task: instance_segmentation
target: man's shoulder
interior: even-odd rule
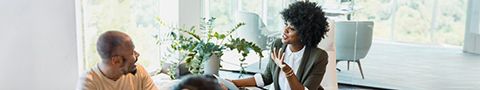
[[[95,80],[98,80],[98,76],[97,75],[93,69],[91,69],[85,72],[83,72],[78,81],[77,89],[79,90],[83,90],[91,88],[95,86]]]
[[[141,65],[137,65],[136,67],[138,76],[143,76],[141,77],[149,76],[149,74],[145,68]]]
[[[81,76],[80,77],[80,81],[91,81],[96,80],[93,78],[98,78],[98,76],[96,72],[94,72],[96,71],[92,69],[94,68],[90,69],[87,71],[83,72]]]
[[[137,72],[135,76],[138,81],[139,79],[139,82],[142,82],[138,84],[142,84],[143,90],[157,90],[157,88],[150,76],[146,69],[142,66],[141,65],[137,65],[136,68],[137,68]]]

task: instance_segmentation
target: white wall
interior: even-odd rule
[[[464,52],[480,54],[480,32],[479,34],[480,29],[479,24],[480,26],[480,0],[469,0],[467,12],[466,27],[465,33],[464,48]]]
[[[162,20],[165,20],[165,22],[170,24],[174,24],[174,25],[179,23],[179,1],[177,0],[160,0],[159,6],[160,10],[159,12],[162,13],[158,16],[162,18]]]
[[[204,0],[179,0],[179,24],[182,25],[191,26],[195,25],[199,25],[200,23],[201,18],[203,18],[202,11],[202,4]]]
[[[76,47],[75,20],[75,0],[0,0],[0,84],[0,90],[73,90],[76,85],[76,81],[78,77],[78,71]]]
[[[160,13],[162,13],[158,16],[162,18],[162,20],[163,20],[169,24],[180,25],[190,26],[199,25],[200,23],[201,18],[203,18],[202,7],[203,9],[202,2],[203,4],[204,0],[160,0]]]

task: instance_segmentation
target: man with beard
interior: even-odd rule
[[[134,45],[131,39],[127,34],[117,31],[107,31],[100,36],[97,42],[97,50],[102,60],[95,66],[86,73],[80,78],[78,88],[76,89],[83,90],[157,90],[157,89],[149,75],[143,67],[135,64],[138,60],[139,53],[134,50]]]

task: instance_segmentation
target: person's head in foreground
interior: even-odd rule
[[[227,87],[222,86],[222,84],[218,82],[218,81],[214,76],[210,75],[190,75],[182,78],[182,82],[181,80],[177,85],[173,87],[173,90],[229,90],[225,88]]]
[[[156,87],[148,74],[145,69],[141,66],[136,66],[135,64],[138,60],[139,55],[134,49],[135,47],[130,37],[126,34],[122,32],[116,31],[107,31],[99,36],[97,43],[97,50],[101,60],[100,62],[89,70],[83,75],[81,77],[77,89],[82,90],[156,90]]]
[[[322,10],[320,6],[319,6],[314,2],[306,2],[300,1],[292,4],[286,9],[284,9],[281,13],[282,16],[285,23],[285,27],[283,31],[284,31],[282,37],[282,42],[286,44],[298,44],[303,46],[304,45],[308,47],[316,47],[319,42],[324,38],[326,33],[329,31],[328,26],[327,18],[324,16],[324,12]]]

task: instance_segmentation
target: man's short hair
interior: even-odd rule
[[[177,85],[173,87],[173,90],[222,90],[222,88],[215,77],[211,75],[192,75],[188,76],[185,76],[182,80],[182,81],[177,84]]]
[[[126,34],[123,33],[118,31],[108,31],[100,35],[96,45],[97,45],[97,51],[102,59],[107,60],[105,59],[109,59],[113,56],[112,55],[117,47],[122,45],[125,41],[124,41]]]

